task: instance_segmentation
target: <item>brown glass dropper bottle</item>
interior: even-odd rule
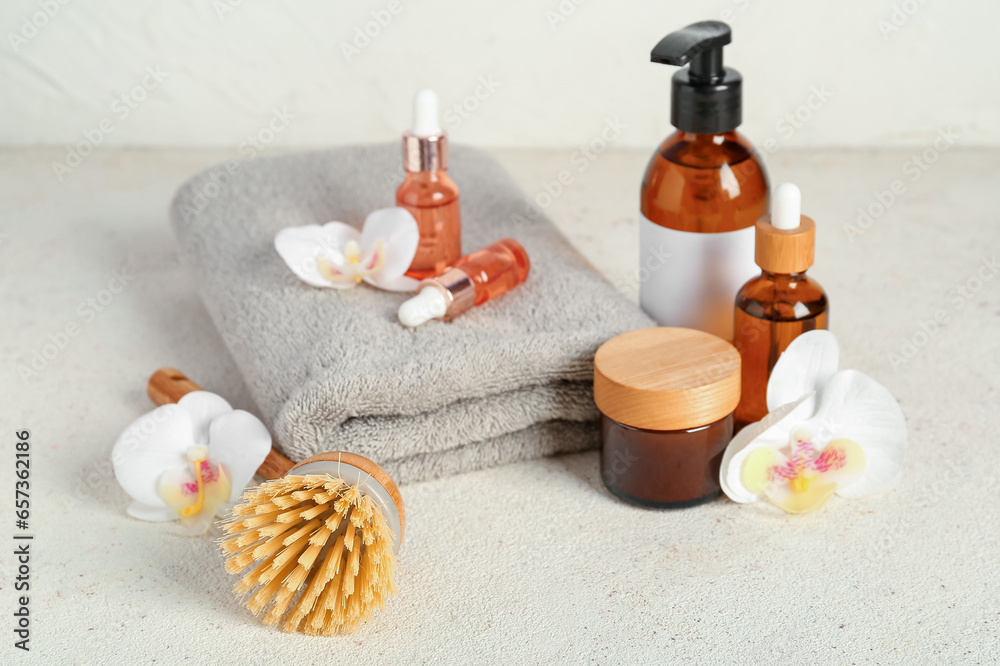
[[[769,376],[780,355],[796,337],[808,331],[828,328],[828,300],[821,286],[804,273],[814,262],[815,224],[811,218],[801,215],[801,193],[793,183],[784,183],[775,188],[771,214],[763,217],[756,224],[755,260],[762,272],[743,286],[736,297],[734,345],[740,353],[742,360],[741,398],[734,415],[737,429],[761,419],[767,414],[766,393]]]
[[[735,131],[742,121],[742,77],[737,70],[723,66],[723,47],[732,41],[730,26],[718,21],[703,21],[664,36],[651,53],[652,62],[683,67],[672,76],[670,123],[678,129],[659,146],[648,165],[641,188],[640,244],[640,270],[649,276],[640,285],[640,305],[658,324],[699,329],[732,341],[733,318],[732,295],[757,272],[753,262],[754,222],[768,211],[768,178],[749,140]]]

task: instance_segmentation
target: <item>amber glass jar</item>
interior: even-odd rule
[[[594,400],[602,413],[601,477],[609,491],[629,503],[655,508],[682,508],[707,502],[721,494],[718,476],[721,457],[733,434],[733,412],[740,398],[740,356],[732,345],[714,335],[689,329],[663,327],[630,331],[604,343],[595,356]]]

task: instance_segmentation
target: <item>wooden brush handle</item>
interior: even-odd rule
[[[152,401],[158,406],[170,403],[175,403],[188,392],[203,390],[179,370],[172,368],[161,368],[152,375],[147,386],[147,392]],[[257,474],[268,480],[280,478],[286,474],[294,465],[292,461],[273,447],[257,471]]]

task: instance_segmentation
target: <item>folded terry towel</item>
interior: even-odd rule
[[[394,205],[394,191],[402,179],[400,149],[395,145],[378,145],[288,155],[218,166],[193,177],[177,192],[170,212],[184,261],[195,271],[204,301],[242,373],[263,417],[286,454],[296,461],[323,451],[348,450],[374,459],[401,483],[596,446],[599,436],[591,389],[593,356],[599,344],[621,332],[651,325],[651,321],[593,270],[547,219],[529,211],[526,200],[500,165],[483,151],[453,147],[450,174],[460,187],[465,254],[509,235],[524,244],[532,263],[528,281],[511,292],[446,323],[433,321],[415,329],[404,328],[396,320],[396,309],[410,294],[384,292],[365,285],[345,291],[314,288],[295,278],[272,247],[275,234],[283,227],[339,220],[359,227],[371,210]]]

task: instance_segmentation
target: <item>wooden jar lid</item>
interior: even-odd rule
[[[764,215],[756,224],[755,263],[764,270],[773,273],[786,274],[803,272],[812,266],[814,262],[815,236],[815,222],[807,216],[801,216],[799,226],[793,229],[777,229],[771,223],[771,215]]]
[[[709,333],[684,328],[658,327],[631,331],[620,335],[604,343],[596,353],[594,364],[594,398],[600,411],[613,420],[632,427],[658,431],[691,429],[718,421],[734,411],[740,398],[740,355],[731,344]]]

